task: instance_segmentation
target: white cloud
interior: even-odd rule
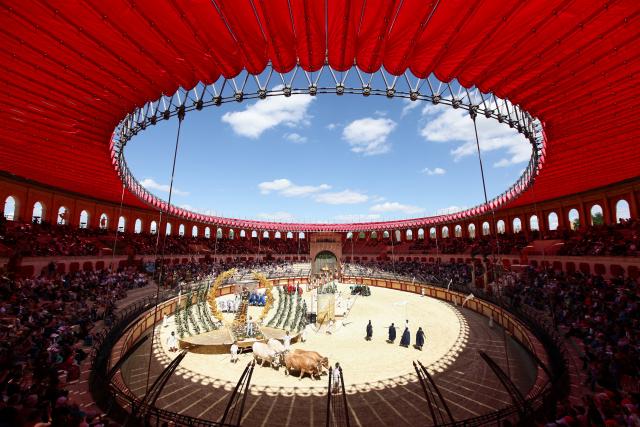
[[[338,126],[339,125],[335,123],[331,123],[326,126],[326,128],[329,130],[333,130],[337,128]]]
[[[463,206],[459,206],[453,205],[448,207],[439,209],[436,211],[436,215],[444,215],[456,213],[467,209],[467,207]]]
[[[339,192],[332,192],[319,194],[314,197],[315,202],[335,205],[342,204],[354,204],[366,202],[370,198],[365,194],[361,193],[347,189]]]
[[[458,145],[450,151],[455,161],[467,156],[476,155],[477,151],[473,123],[466,110],[439,107],[428,104],[422,109],[422,114],[428,120],[419,133],[429,142],[444,143],[454,143]],[[481,152],[500,150],[505,153],[505,157],[494,163],[494,167],[503,167],[529,161],[531,154],[531,146],[517,131],[492,119],[488,119],[478,114],[477,123]]]
[[[297,133],[286,133],[283,135],[284,139],[294,143],[302,144],[307,142],[308,138]]]
[[[167,184],[161,184],[157,182],[152,178],[146,178],[139,182],[144,187],[149,190],[153,190],[169,194],[170,186]],[[180,190],[173,186],[172,193],[179,196],[187,196],[191,193],[184,191]]]
[[[215,216],[217,215],[216,212],[210,209],[207,209],[194,207],[188,204],[181,204],[183,205],[179,205],[179,207],[193,212],[199,213],[204,215]]]
[[[374,115],[376,115],[380,117],[382,117],[386,116],[388,112],[383,110],[375,110],[374,113]]]
[[[276,221],[280,222],[285,221],[291,221],[294,219],[294,215],[288,212],[282,211],[278,211],[271,213],[259,213],[257,216],[258,219],[269,221]]]
[[[276,180],[265,182],[258,184],[259,189],[260,189],[262,194],[268,194],[273,191],[277,191],[282,190],[292,185],[291,181],[284,179],[276,179]]]
[[[404,107],[402,108],[401,117],[402,117],[406,116],[409,112],[421,105],[422,105],[422,103],[418,101],[411,101],[410,99],[404,98],[403,97],[403,101]]]
[[[366,214],[362,215],[354,214],[343,214],[341,215],[336,215],[334,218],[335,221],[348,223],[355,222],[361,222],[376,221],[381,219],[381,214]]]
[[[385,202],[383,203],[374,205],[369,209],[374,212],[400,212],[408,214],[416,214],[424,211],[424,209],[416,206],[411,205],[407,205],[396,202]]]
[[[272,191],[286,197],[304,197],[314,193],[328,190],[332,187],[326,184],[321,184],[317,186],[311,186],[307,185],[303,186],[297,185],[286,179],[274,179],[276,180],[259,183],[258,186],[262,194],[270,194]]]
[[[389,135],[396,127],[396,122],[387,118],[361,118],[353,121],[343,129],[342,137],[351,147],[351,151],[358,153],[362,153],[365,155],[374,155],[386,153],[390,150],[391,146],[387,140]]]
[[[430,176],[437,175],[444,175],[446,172],[446,170],[442,168],[438,167],[437,167],[433,169],[428,168],[424,168],[422,171],[422,173],[424,173]]]
[[[263,132],[282,124],[291,127],[295,127],[309,123],[310,117],[307,113],[309,107],[314,98],[308,95],[295,95],[290,97],[278,96],[269,97],[246,106],[244,110],[240,111],[228,112],[222,116],[221,120],[230,125],[235,133],[242,136],[255,139],[261,136]]]
[[[313,195],[313,200],[319,203],[335,205],[364,203],[369,200],[369,196],[363,193],[347,189],[342,191],[326,192],[331,189],[331,185],[323,184],[314,186],[310,185],[298,185],[287,179],[281,178],[273,180],[259,183],[258,187],[261,193],[267,195],[273,193],[286,197],[305,197]]]

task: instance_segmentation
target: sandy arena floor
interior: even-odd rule
[[[421,360],[434,374],[434,379],[455,419],[460,420],[481,415],[510,405],[513,400],[477,352],[484,351],[508,374],[524,395],[530,390],[537,372],[534,362],[519,345],[498,327],[490,327],[485,317],[465,308],[456,307],[440,301],[409,293],[373,287],[371,297],[357,297],[343,325],[340,319],[333,335],[309,330],[307,342],[293,347],[317,350],[330,358],[331,363],[340,362],[344,370],[351,426],[428,425],[433,423],[423,391],[412,366],[412,360]],[[284,369],[256,366],[242,419],[242,426],[309,426],[324,425],[326,420],[327,375],[320,380],[284,376]],[[252,355],[242,355],[238,364],[232,364],[228,354],[212,355],[189,353],[168,381],[156,403],[158,407],[177,413],[207,420],[220,420],[237,381]],[[142,397],[148,384],[154,381],[177,353],[168,353],[165,339],[174,327],[172,323],[165,328],[159,326],[154,340],[143,344],[122,366],[123,379],[133,394]],[[387,327],[392,321],[401,327],[408,316],[413,342],[418,325],[426,331],[427,341],[423,352],[386,343]],[[364,341],[365,325],[370,318],[374,324],[374,336],[371,342]],[[256,318],[260,308],[254,308],[251,313]],[[349,286],[341,286],[344,292]]]
[[[427,297],[381,288],[372,288],[372,295],[367,297],[349,295],[349,285],[339,284],[344,299],[352,298],[352,307],[346,317],[337,319],[332,334],[326,333],[326,326],[317,331],[314,325],[307,326],[307,342],[293,344],[292,348],[314,350],[327,357],[332,365],[339,361],[345,373],[345,385],[348,391],[361,391],[374,382],[394,379],[415,373],[412,361],[419,360],[433,372],[441,372],[454,362],[460,352],[464,349],[468,334],[466,321],[456,308],[444,302]],[[201,383],[234,384],[253,355],[249,353],[240,355],[239,363],[231,364],[229,354],[200,354],[190,353],[183,359],[177,374],[198,379]],[[306,376],[301,379],[285,375],[283,367],[277,370],[267,365],[263,367],[257,365],[252,378],[252,384],[260,393],[271,387],[278,387],[282,392],[309,393],[326,392],[326,375],[322,376],[322,380],[315,380]],[[405,319],[409,320],[412,345],[418,326],[422,327],[426,334],[426,344],[423,351],[399,346],[400,337],[404,327]],[[166,345],[167,337],[174,328],[173,318],[169,318],[168,326],[161,328],[160,343],[155,349],[156,357],[166,364],[178,353],[169,353]],[[398,337],[395,344],[387,344],[387,328],[393,321],[396,325]],[[364,341],[366,324],[370,319],[374,327],[373,341]],[[261,309],[252,307],[250,313],[255,319]],[[305,292],[304,297],[310,304],[310,293]],[[270,319],[275,309],[275,305],[266,318]],[[226,319],[232,319],[232,314],[225,314]]]

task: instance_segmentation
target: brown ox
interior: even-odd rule
[[[306,372],[311,378],[320,377],[321,365],[312,358],[304,355],[289,353],[284,355],[285,374],[289,374],[290,371],[300,371],[300,380]]]
[[[296,349],[292,351],[295,354],[304,355],[308,357],[312,358],[324,368],[328,370],[329,366],[329,363],[328,358],[323,356],[317,352],[316,351],[312,351],[300,349]]]

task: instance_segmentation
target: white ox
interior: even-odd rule
[[[272,338],[270,338],[267,343],[269,347],[279,354],[284,354],[286,351],[284,345],[279,340]]]
[[[254,357],[256,361],[260,360],[260,365],[264,367],[264,362],[268,362],[271,366],[277,369],[281,363],[281,355],[275,351],[267,344],[260,342],[255,342],[252,346]]]

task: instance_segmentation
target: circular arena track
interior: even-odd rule
[[[525,350],[498,326],[489,326],[487,318],[468,309],[436,299],[390,289],[374,288],[370,297],[352,297],[352,308],[343,321],[338,320],[330,335],[325,328],[308,327],[307,342],[292,344],[293,348],[316,350],[328,357],[332,365],[339,361],[342,366],[351,419],[354,425],[419,425],[432,424],[426,400],[412,364],[413,360],[419,360],[431,373],[456,421],[476,417],[510,406],[512,400],[492,371],[479,355],[478,351],[484,351],[506,372],[523,395],[527,395],[536,380],[536,365]],[[327,384],[327,374],[319,380],[285,375],[283,368],[256,365],[241,425],[253,426],[272,425],[316,425],[325,423]],[[251,353],[242,354],[237,364],[232,364],[228,354],[204,354],[188,353],[169,380],[156,403],[157,408],[211,421],[220,419],[230,395],[245,366],[253,357]],[[131,392],[140,398],[145,393],[150,346],[148,340],[122,366],[122,378]],[[166,338],[175,325],[170,321],[168,326],[157,325],[151,361],[149,384],[153,382],[177,354],[168,352]],[[409,320],[413,343],[418,325],[426,331],[426,345],[422,352],[412,348],[402,348],[398,344],[406,316]],[[395,344],[386,343],[387,327],[392,321],[398,326],[398,338]],[[365,324],[370,318],[374,326],[373,341],[364,341]],[[344,295],[348,293],[347,285],[339,285]]]

